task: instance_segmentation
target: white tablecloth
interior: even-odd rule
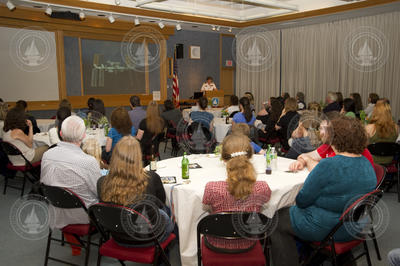
[[[50,128],[54,127],[55,125],[55,119],[36,119],[37,125],[41,132],[48,132]]]
[[[220,118],[221,116],[221,112],[223,108],[213,108],[209,109],[206,109],[207,112],[209,112],[214,115],[214,118]],[[189,121],[189,117],[191,112],[192,112],[192,109],[184,109],[182,112],[182,114],[183,118],[187,121]]]
[[[232,126],[231,124],[226,124],[226,119],[224,118],[214,118],[215,137],[216,141],[219,143],[221,143],[225,137],[229,130]]]
[[[198,221],[205,215],[202,204],[202,200],[206,183],[210,181],[226,180],[226,171],[224,163],[216,155],[211,154],[209,155],[190,155],[189,158],[190,163],[197,163],[204,168],[190,170],[190,183],[179,185],[164,185],[166,192],[169,206],[171,199],[171,189],[174,207],[174,212],[179,229],[180,250],[182,265],[197,265],[197,261],[196,230]],[[268,217],[272,217],[277,210],[281,208],[293,205],[295,202],[295,198],[302,186],[308,174],[307,169],[297,173],[287,173],[288,167],[293,160],[278,157],[278,170],[274,170],[272,175],[265,175],[265,161],[263,155],[255,155],[252,160],[258,174],[257,180],[262,180],[267,182],[272,192],[270,201],[264,205],[262,212]],[[176,176],[178,184],[182,182],[181,175],[181,157],[177,157],[158,162],[157,173],[161,176]]]
[[[86,133],[86,137],[84,138],[83,142],[88,139],[91,138],[97,138],[98,141],[101,146],[105,146],[106,144],[106,137],[104,134],[104,129],[94,129],[96,130],[91,129],[87,129]],[[36,134],[33,136],[34,146],[37,147],[46,144],[46,145],[51,146],[51,145],[48,132],[43,132]]]

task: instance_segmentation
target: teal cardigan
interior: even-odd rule
[[[376,176],[373,168],[371,164],[364,156],[358,157],[347,157],[339,155],[321,160],[315,168],[311,171],[306,180],[303,187],[296,198],[296,205],[290,208],[290,213],[291,223],[295,233],[299,237],[304,240],[313,241],[320,241],[325,238],[337,223],[345,208],[359,197],[375,189],[377,182]],[[334,235],[336,241],[348,241],[353,239],[344,226]]]

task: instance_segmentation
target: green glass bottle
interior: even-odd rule
[[[189,161],[187,157],[186,153],[185,151],[182,159],[182,179],[189,179]]]

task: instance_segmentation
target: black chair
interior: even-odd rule
[[[101,236],[99,246],[97,265],[100,265],[101,257],[104,256],[115,258],[124,266],[124,261],[129,261],[148,264],[158,265],[160,258],[166,265],[170,265],[168,258],[164,251],[175,238],[175,236],[172,232],[164,242],[160,243],[156,238],[164,232],[162,228],[155,226],[154,219],[144,216],[141,211],[118,205],[103,203],[98,203],[89,208],[90,216],[94,219],[101,229]],[[146,247],[125,247],[117,244],[113,237],[117,237],[126,241],[137,243],[145,243],[151,245]],[[127,224],[136,228],[143,228],[142,233],[140,230],[133,232]]]
[[[351,223],[356,223],[366,217],[363,215],[370,215],[372,210],[381,198],[384,193],[380,190],[375,190],[362,196],[349,206],[343,213],[335,227],[331,231],[323,241],[319,242],[312,242],[309,247],[313,248],[313,252],[303,261],[301,265],[313,265],[312,261],[315,256],[320,253],[327,255],[331,260],[334,266],[338,265],[337,262],[337,256],[347,253],[356,247],[362,244],[364,248],[363,252],[353,259],[355,261],[365,255],[366,256],[368,265],[371,266],[371,260],[365,236],[359,236],[359,238],[348,242],[335,242],[334,235],[346,222]],[[371,237],[376,237],[373,231],[368,235]],[[373,217],[369,217],[372,221]]]
[[[381,142],[379,143],[375,143],[368,145],[368,149],[372,155],[377,156],[382,156],[393,157],[393,161],[387,164],[383,164],[383,165],[386,169],[386,173],[391,174],[395,174],[396,178],[391,180],[389,183],[387,191],[394,185],[397,180],[397,186],[398,202],[400,202],[400,176],[399,171],[400,171],[399,167],[400,145],[396,143],[392,142]]]
[[[50,257],[50,251],[51,241],[61,242],[62,246],[66,243],[86,249],[85,262],[84,266],[88,265],[91,244],[95,245],[97,244],[91,243],[91,238],[93,234],[97,233],[95,224],[92,220],[89,224],[74,224],[68,225],[61,229],[62,235],[62,239],[52,238],[52,231],[49,227],[49,232],[46,250],[44,266],[48,265],[48,260],[51,260],[66,264],[73,265],[77,265],[54,257]],[[41,184],[41,190],[46,200],[53,206],[57,208],[68,209],[83,209],[87,213],[88,211],[86,207],[84,202],[80,199],[81,198],[69,189]],[[78,240],[79,244],[72,243],[64,240],[64,233],[72,235]],[[88,240],[82,240],[81,238],[86,236]]]
[[[235,114],[241,112],[239,111],[236,111],[232,112],[229,116],[229,118],[233,118],[233,117]]]
[[[268,224],[273,220],[268,218],[260,213],[217,213],[206,216],[199,221],[197,228],[197,243],[198,265],[227,265],[251,265],[255,266],[260,265],[269,265],[268,260],[268,252],[267,237],[271,228]],[[254,241],[254,246],[244,250],[224,250],[211,246],[205,238],[212,237],[220,239],[232,240],[247,239]],[[261,230],[255,230],[256,234],[242,226],[248,226],[251,224]],[[258,239],[264,240],[262,246]]]
[[[9,161],[7,164],[7,169],[16,173],[20,171],[23,175],[23,180],[22,187],[13,186],[8,184],[10,176],[6,175],[5,180],[3,194],[6,194],[7,186],[21,191],[21,196],[23,196],[26,184],[26,180],[27,180],[34,184],[40,180],[39,174],[41,163],[40,161],[32,164],[22,153],[19,149],[10,143],[1,140],[0,144],[2,151],[8,156],[20,156],[25,160],[25,165],[17,166],[13,164]]]
[[[167,144],[168,144],[168,140],[171,140],[172,150],[171,152],[171,156],[177,156],[178,150],[179,152],[179,147],[177,139],[177,127],[173,121],[169,120],[168,122],[167,120],[167,126],[164,138],[164,142],[165,144],[164,149],[164,153],[166,152]]]

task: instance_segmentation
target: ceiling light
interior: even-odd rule
[[[161,29],[163,29],[165,26],[163,22],[161,20],[158,24]]]
[[[115,21],[115,19],[111,13],[108,17],[108,19],[110,23],[114,23]]]
[[[119,0],[115,0],[115,3],[118,7],[121,3],[121,1]]]
[[[228,30],[228,32],[232,32],[232,28],[231,26]]]
[[[137,16],[134,20],[134,25],[136,26],[140,25],[140,22],[138,17]]]
[[[181,25],[179,22],[176,26],[176,30],[179,31],[182,29]]]
[[[216,30],[219,31],[220,31],[220,26],[217,26]]]
[[[79,14],[79,18],[82,20],[86,19],[85,18],[85,14],[82,9]]]
[[[216,28],[213,24],[212,29],[214,32],[216,29]]]
[[[16,6],[10,1],[7,1],[6,5],[10,11],[11,11],[15,10]]]
[[[49,6],[48,6],[45,11],[45,15],[46,14],[49,16],[53,15],[52,14],[52,8]]]

